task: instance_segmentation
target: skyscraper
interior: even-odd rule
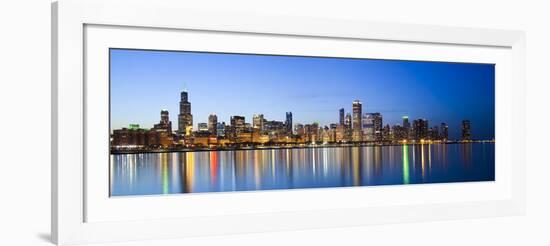
[[[353,141],[362,141],[362,131],[361,133],[362,125],[362,105],[360,101],[358,100],[354,100],[352,106],[353,119],[352,126],[352,137]]]
[[[236,134],[244,132],[245,126],[245,117],[243,116],[231,116],[230,121],[230,125],[234,134]]]
[[[373,141],[375,140],[374,133],[374,119],[373,114],[369,113],[365,113],[362,120],[363,142],[364,141]]]
[[[164,109],[162,109],[160,115],[161,113],[161,119],[159,123],[154,125],[154,127],[153,128],[158,131],[159,130],[165,131],[166,132],[170,134],[172,134],[172,127],[171,122],[169,119],[169,114],[168,110]]]
[[[408,139],[410,134],[410,130],[411,126],[409,121],[409,117],[408,116],[404,116],[402,117],[403,123],[402,125],[403,129],[403,139]]]
[[[188,100],[188,92],[186,91],[182,91],[180,95],[180,112],[178,116],[178,133],[181,135],[189,135],[191,131],[193,123],[193,118],[191,112],[191,104]]]
[[[255,129],[259,129],[261,131],[265,130],[264,129],[264,115],[262,114],[253,115],[253,128]]]
[[[434,140],[438,140],[440,139],[440,135],[439,126],[434,126],[429,129],[431,129],[430,134],[430,139]]]
[[[352,128],[351,130],[352,121],[352,117],[350,113],[346,113],[344,123],[344,140],[348,141],[351,140],[351,136]]]
[[[347,128],[351,129],[352,119],[352,117],[350,113],[347,113],[345,116],[344,124],[346,127]]]
[[[354,131],[357,130],[361,130],[362,110],[362,104],[359,100],[355,100],[352,105],[353,119],[352,128]]]
[[[383,139],[383,120],[382,115],[378,112],[376,113],[371,113],[373,120],[373,124],[375,139],[377,141],[382,141]]]
[[[413,136],[415,140],[420,140],[429,138],[428,137],[428,121],[425,119],[417,119],[413,121]]]
[[[339,109],[339,123],[340,125],[344,125],[345,123],[345,115],[344,108],[340,108],[342,109]]]
[[[219,137],[225,137],[225,130],[226,126],[225,122],[219,123],[219,121],[216,125],[216,135]]]
[[[292,132],[292,124],[293,126],[292,122],[293,122],[292,116],[292,112],[286,112],[286,118],[285,122],[286,132],[288,134],[292,134],[293,130]]]
[[[441,123],[441,131],[440,136],[441,140],[446,141],[448,140],[448,125],[445,123]]]
[[[161,121],[159,122],[166,124],[170,123],[169,122],[169,114],[168,110],[164,109],[162,110],[161,111]]]
[[[410,124],[408,116],[403,116],[402,119],[403,121],[402,126],[405,128],[410,128]]]
[[[213,135],[217,135],[217,115],[215,114],[210,114],[208,120],[208,131]]]
[[[468,141],[471,140],[471,122],[468,120],[463,120],[462,123],[462,140]]]

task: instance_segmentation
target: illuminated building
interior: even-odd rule
[[[311,142],[311,124],[306,124],[304,127],[304,133],[303,137],[305,142]]]
[[[207,132],[209,129],[208,124],[206,123],[198,123],[198,131],[203,132]]]
[[[383,129],[383,118],[381,114],[379,113],[372,113],[373,119],[374,130],[375,140],[377,141],[381,141],[383,138],[382,127]]]
[[[178,116],[178,134],[183,135],[189,135],[192,128],[193,122],[193,118],[191,112],[191,104],[188,100],[188,95],[187,91],[182,91],[180,95],[180,102],[179,104],[180,108],[180,112]]]
[[[468,120],[463,120],[462,123],[462,139],[463,141],[467,141],[471,140],[471,122]]]
[[[374,119],[373,114],[369,113],[367,113],[363,115],[362,121],[363,141],[373,141],[375,140],[374,133]]]
[[[331,124],[330,125],[329,133],[330,137],[330,142],[335,142],[336,140],[336,133],[338,128],[338,124],[333,124],[335,123]]]
[[[402,125],[404,133],[403,132],[404,136],[402,139],[408,139],[410,135],[410,130],[411,126],[409,121],[409,117],[407,116],[403,116],[402,119],[403,122]]]
[[[162,146],[162,147],[166,148],[172,145],[174,140],[172,132],[171,122],[169,119],[169,112],[166,110],[161,110],[161,119],[159,123],[154,125],[154,127],[149,131],[156,132],[156,140],[157,144]]]
[[[383,139],[383,121],[382,116],[380,113],[376,112],[377,113],[367,113],[363,116],[362,123],[363,127],[367,128],[362,130],[365,136],[363,137],[363,141],[382,141]]]
[[[156,147],[160,144],[159,135],[156,131],[153,131],[149,130],[151,131],[146,131],[145,135],[146,139],[146,143],[147,147]]]
[[[211,135],[211,133],[207,130],[205,131],[201,131],[194,133],[193,140],[193,145],[199,147],[210,147],[217,146],[218,144],[217,137]]]
[[[147,135],[148,131],[143,129],[139,129],[139,125],[135,124],[130,124],[130,128],[125,128],[114,130],[113,131],[111,143],[111,147],[135,148],[142,148],[148,146]]]
[[[236,137],[238,133],[244,132],[245,126],[245,117],[243,116],[231,116],[230,119],[231,132],[233,135],[233,137]]]
[[[406,140],[407,138],[407,134],[405,129],[406,128],[399,125],[394,125],[392,128],[393,136],[393,140]]]
[[[286,112],[286,117],[285,121],[286,133],[287,135],[291,135],[293,133],[292,129],[293,121],[292,112]]]
[[[321,139],[323,143],[326,143],[331,142],[331,136],[329,127],[325,126],[322,128],[321,135]]]
[[[448,140],[448,125],[445,123],[441,123],[441,127],[440,125],[441,131],[440,136],[441,140],[446,141]]]
[[[382,132],[382,140],[385,141],[389,141],[393,140],[393,138],[390,126],[389,125],[388,123],[387,125],[383,127]]]
[[[310,140],[311,142],[315,142],[319,141],[320,137],[319,130],[319,125],[316,121],[315,123],[311,124],[309,131]]]
[[[346,132],[345,125],[340,124],[338,125],[337,126],[335,136],[335,141],[338,142],[345,142],[347,140],[346,137]]]
[[[251,143],[252,141],[252,132],[240,132],[237,134],[236,141],[238,143]]]
[[[352,137],[353,141],[361,141],[362,139],[362,131],[361,133],[362,125],[362,103],[358,100],[354,100],[352,106],[353,117],[352,126]]]
[[[225,122],[219,123],[219,121],[216,125],[216,135],[219,137],[224,137],[225,135],[225,130],[226,126]]]
[[[410,128],[410,124],[408,116],[403,116],[402,118],[403,124],[401,125],[405,128]]]
[[[161,119],[159,123],[154,125],[154,129],[158,130],[162,129],[170,133],[172,133],[172,129],[171,122],[169,119],[169,113],[167,110],[163,109],[162,111],[161,109]]]
[[[351,129],[352,121],[352,117],[350,113],[348,113],[345,115],[344,124],[346,127],[347,128]]]
[[[254,114],[253,117],[253,128],[255,129],[259,129],[261,131],[265,130],[264,129],[264,115],[262,114]]]
[[[157,137],[159,146],[160,144],[163,148],[167,148],[173,145],[173,137],[171,133],[166,131],[157,131]]]
[[[418,141],[419,140],[428,139],[428,121],[425,119],[417,119],[413,121],[413,135],[414,139]]]
[[[113,130],[113,133],[111,137],[111,148],[116,149],[144,149],[151,148],[155,149],[160,147],[167,148],[174,144],[174,138],[172,132],[172,124],[169,119],[167,110],[161,110],[161,119],[159,123],[154,125],[154,127],[149,130],[141,129],[138,124],[130,124],[129,128],[125,128]]]
[[[344,108],[341,108],[339,111],[339,123],[340,125],[344,125],[345,123],[345,113]]]
[[[285,124],[281,121],[265,121],[264,124],[264,130],[271,138],[275,138],[279,136],[280,135],[284,135],[286,134],[282,134],[286,131],[286,127]]]
[[[352,117],[350,113],[346,113],[344,122],[345,134],[345,140],[347,141],[351,140],[351,133]]]
[[[300,136],[304,135],[304,125],[302,124],[295,124],[294,127],[294,131],[296,135]]]
[[[217,115],[215,114],[210,114],[208,120],[208,131],[213,135],[217,135]]]
[[[251,138],[253,139],[251,141],[254,143],[259,143],[260,141],[261,133],[260,129],[254,128],[252,128],[251,134],[252,134]]]
[[[245,123],[244,126],[244,132],[252,132],[252,128],[253,129],[251,124],[249,123]]]

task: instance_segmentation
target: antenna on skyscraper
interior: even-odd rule
[[[183,84],[183,91],[187,92],[187,82],[184,81]]]

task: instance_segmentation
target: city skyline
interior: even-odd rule
[[[352,100],[358,100],[363,104],[360,114],[380,112],[384,118],[383,125],[401,125],[403,116],[407,115],[412,119],[428,119],[430,127],[445,123],[449,126],[449,138],[460,139],[462,121],[467,119],[472,121],[472,138],[494,139],[494,66],[489,64],[474,64],[330,58],[226,54],[129,50],[113,49],[111,55],[111,129],[126,127],[131,123],[147,128],[158,122],[158,112],[162,109],[168,109],[171,121],[177,121],[180,112],[178,104],[180,90],[193,91],[187,100],[192,104],[193,130],[198,130],[198,123],[208,123],[210,114],[217,114],[217,121],[229,123],[231,116],[244,116],[246,123],[252,124],[254,114],[263,114],[265,119],[286,122],[288,112],[292,112],[291,118],[294,123],[309,124],[317,121],[321,127],[340,122],[340,108],[353,115]],[[286,78],[292,81],[306,81],[306,87],[288,87],[290,83],[268,76],[258,76],[256,82],[252,81],[253,75],[268,73],[278,78],[277,72],[291,72]],[[400,84],[413,83],[402,89],[389,87],[380,90],[382,84],[369,81],[385,74],[390,77],[383,82],[390,80]],[[322,79],[317,85],[309,80],[320,77],[311,71],[327,75],[326,71],[319,68],[329,69],[331,64],[337,72],[330,72],[331,80]],[[469,78],[468,83],[457,85],[450,82],[435,83],[435,78],[444,81],[457,81],[456,77]],[[455,90],[456,94],[442,95],[428,90],[433,87],[440,91]],[[240,88],[229,82],[234,78],[241,78]],[[195,82],[181,72],[191,71],[196,78]],[[184,85],[178,85],[177,76],[188,79]],[[214,69],[209,67],[215,67],[220,72],[214,75],[205,72]],[[383,106],[384,102],[374,101],[377,98],[395,106]],[[366,70],[374,76],[360,77]],[[246,64],[238,72],[229,70]],[[407,89],[411,90],[405,98],[402,91]],[[203,83],[218,78],[218,83]],[[348,91],[362,87],[364,91]],[[458,112],[448,112],[453,108],[459,108]],[[367,95],[376,92],[370,101]],[[396,76],[395,71],[400,71],[402,75]],[[329,106],[332,101],[338,105]],[[152,65],[144,70],[144,65]],[[350,92],[346,98],[344,91]],[[259,88],[266,91],[253,91]],[[240,108],[233,108],[244,103]],[[483,97],[475,96],[483,93]],[[232,75],[226,78],[224,74]],[[449,119],[443,118],[450,115]]]

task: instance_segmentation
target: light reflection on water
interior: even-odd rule
[[[190,152],[182,153],[152,153],[111,155],[110,173],[111,183],[111,195],[171,194],[180,193],[234,191],[304,188],[405,184],[451,182],[480,181],[494,181],[494,143],[472,143],[470,144],[439,144],[388,146],[309,148]]]

